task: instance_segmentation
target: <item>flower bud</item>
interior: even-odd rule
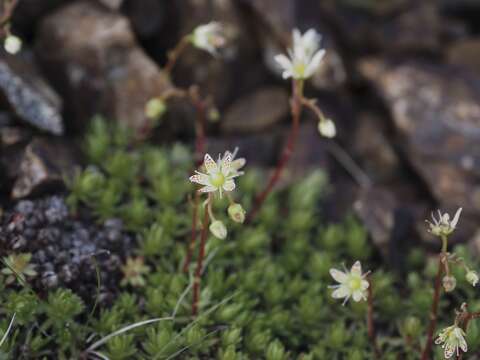
[[[474,286],[479,282],[479,276],[477,272],[475,271],[469,270],[466,275],[466,280]]]
[[[444,288],[446,292],[450,292],[454,290],[456,286],[456,278],[452,276],[444,276],[442,281],[443,285]]]
[[[329,138],[332,138],[336,136],[336,128],[334,123],[331,119],[325,118],[323,118],[319,121],[318,126],[318,130],[322,136]]]
[[[228,208],[228,213],[231,219],[236,222],[239,223],[243,223],[245,220],[245,211],[241,205],[237,203],[232,203]]]
[[[167,106],[165,102],[161,99],[157,97],[151,99],[146,103],[145,108],[145,116],[150,119],[155,120],[159,120],[167,110]]]
[[[212,234],[219,239],[225,239],[227,235],[227,229],[223,223],[219,220],[215,220],[210,224],[209,229]]]
[[[14,35],[8,35],[5,39],[4,44],[4,48],[8,53],[13,55],[17,53],[21,50],[22,46],[22,40],[18,37]]]

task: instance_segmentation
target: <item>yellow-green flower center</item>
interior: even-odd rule
[[[210,175],[210,179],[211,185],[217,188],[222,187],[225,182],[225,177],[222,172],[218,171]]]
[[[294,70],[295,74],[301,77],[303,77],[304,74],[306,69],[306,65],[303,62],[299,61],[301,62],[296,62],[294,65]]]
[[[349,288],[353,291],[356,291],[361,290],[362,280],[363,279],[359,276],[355,275],[350,275],[350,279],[348,280],[348,284]]]

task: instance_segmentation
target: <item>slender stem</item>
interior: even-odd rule
[[[441,279],[443,272],[443,260],[446,255],[446,242],[442,237],[442,252],[439,256],[438,265],[438,269],[437,274],[435,280],[435,285],[433,298],[431,310],[430,315],[430,321],[427,336],[427,341],[424,349],[422,353],[421,360],[429,360],[433,342],[433,336],[436,329],[438,308],[440,296],[441,286]]]
[[[186,257],[183,268],[183,273],[187,273],[189,268],[192,256],[195,246],[197,234],[197,226],[198,208],[200,193],[196,190],[193,205],[192,223],[191,236],[190,242],[187,251]]]
[[[193,292],[192,311],[192,315],[196,317],[198,310],[198,305],[200,294],[201,276],[202,274],[203,262],[205,254],[205,248],[207,240],[208,235],[209,213],[206,207],[204,210],[204,217],[201,236],[200,248],[198,257],[197,264],[194,276]],[[211,201],[211,199],[208,200]]]
[[[290,133],[280,159],[277,164],[275,171],[270,177],[265,190],[263,191],[256,197],[253,209],[249,213],[247,220],[247,223],[251,222],[254,218],[266,199],[273,189],[276,184],[279,180],[294,150],[298,134],[301,113],[302,111],[303,87],[303,81],[293,80],[292,83],[292,93],[291,104],[292,124]]]
[[[189,44],[190,40],[189,36],[184,36],[175,47],[175,48],[168,53],[168,59],[167,63],[164,68],[164,72],[171,73],[179,57],[185,50]]]
[[[367,323],[368,335],[374,350],[375,356],[377,359],[380,358],[380,353],[377,342],[376,337],[375,327],[374,320],[373,290],[373,281],[369,276],[368,280],[369,284],[368,291],[368,296],[367,300],[368,306]]]

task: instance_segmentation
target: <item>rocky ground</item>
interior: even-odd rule
[[[130,239],[114,224],[94,225],[65,217],[61,195],[64,179],[75,166],[83,164],[80,142],[91,117],[99,113],[134,130],[139,139],[160,143],[174,139],[193,140],[194,110],[182,101],[173,105],[160,125],[145,135],[143,130],[150,127],[143,111],[146,101],[172,85],[162,70],[168,50],[196,25],[214,19],[226,24],[230,44],[219,59],[191,49],[181,59],[171,80],[180,85],[198,84],[203,94],[211,94],[221,114],[221,122],[208,124],[209,149],[215,151],[238,145],[251,164],[270,167],[278,157],[289,126],[288,84],[281,80],[272,57],[283,49],[292,28],[315,28],[322,33],[327,54],[324,66],[305,90],[337,124],[339,137],[333,142],[320,139],[307,113],[301,126],[299,145],[290,166],[290,174],[297,177],[310,167],[326,167],[334,184],[330,212],[334,218],[354,209],[367,227],[374,241],[384,253],[392,252],[398,239],[431,242],[419,228],[430,209],[437,207],[448,210],[463,206],[465,214],[456,241],[470,241],[475,248],[480,248],[476,226],[480,212],[479,170],[480,166],[480,47],[479,27],[480,3],[466,0],[387,0],[274,0],[183,0],[175,1],[145,0],[47,1],[21,0],[13,15],[12,30],[25,41],[20,55],[0,55],[0,190],[4,215],[0,234],[9,245],[30,251],[46,260],[40,282],[69,282],[69,273],[80,272],[85,276],[95,276],[92,264],[85,258],[99,250],[117,246],[128,247]],[[88,233],[94,233],[100,240],[74,245]],[[33,212],[37,215],[27,222],[11,220]],[[111,231],[118,232],[118,241],[110,239]],[[53,261],[52,254],[63,254]]]

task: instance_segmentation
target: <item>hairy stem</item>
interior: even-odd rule
[[[168,53],[168,59],[167,63],[164,68],[164,72],[171,73],[177,61],[180,56],[185,50],[189,44],[190,40],[188,36],[184,36],[175,47],[175,48]]]
[[[198,305],[200,294],[201,276],[202,274],[203,262],[205,254],[205,248],[207,240],[208,235],[209,213],[206,207],[204,210],[204,219],[203,221],[201,237],[199,253],[197,261],[197,264],[194,276],[193,290],[192,313],[193,316],[196,316],[198,311]]]
[[[301,113],[303,104],[302,105],[303,93],[303,81],[293,80],[292,85],[291,111],[292,117],[292,125],[288,139],[274,172],[270,177],[266,187],[256,198],[252,211],[250,211],[247,219],[247,223],[251,222],[254,218],[266,199],[273,189],[281,177],[282,173],[288,162],[292,153],[293,153],[298,135],[299,126]]]
[[[443,272],[443,259],[446,258],[446,241],[443,241],[442,248],[442,252],[439,256],[438,265],[438,269],[435,280],[435,285],[430,316],[430,321],[428,330],[427,335],[427,340],[424,349],[422,353],[421,360],[429,360],[433,342],[433,337],[436,329],[438,308],[440,296],[441,286],[441,280]]]
[[[186,258],[183,267],[183,273],[187,273],[190,265],[192,256],[195,246],[197,234],[197,224],[198,210],[198,206],[200,195],[201,194],[197,191],[196,190],[193,204],[192,223],[190,243],[187,249],[187,251]]]
[[[373,283],[370,277],[368,279],[369,284],[368,291],[368,296],[367,301],[368,305],[367,322],[368,335],[373,349],[374,349],[375,356],[377,359],[380,358],[380,353],[377,342],[376,338],[376,334],[374,320],[373,291]]]

